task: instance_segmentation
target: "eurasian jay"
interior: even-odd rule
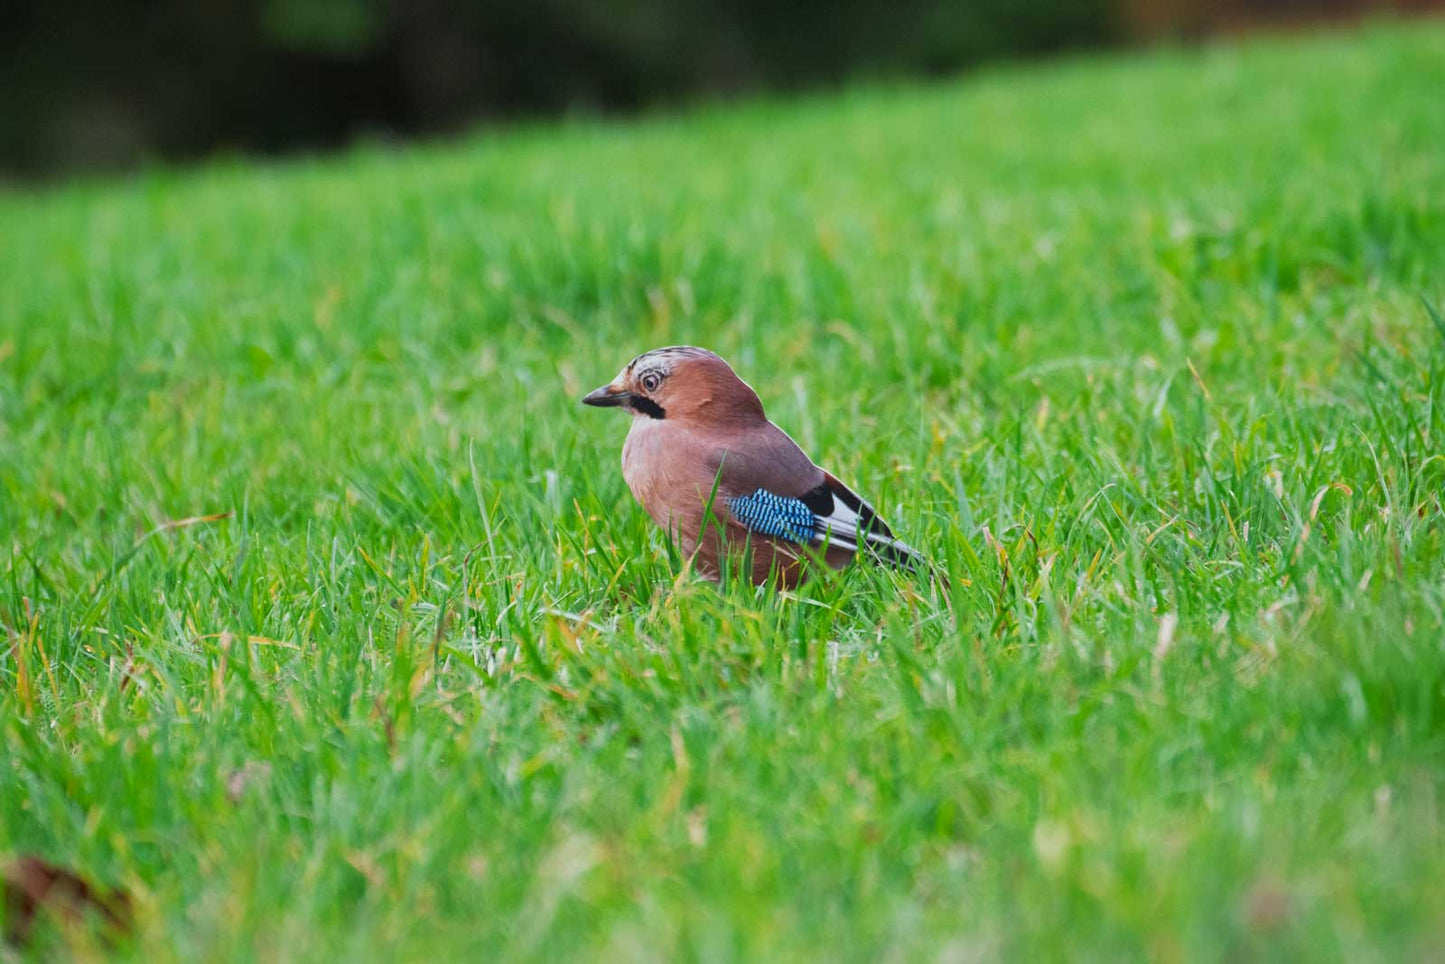
[[[582,401],[591,406],[624,408],[633,420],[622,451],[622,474],[633,495],[656,523],[669,532],[702,574],[716,580],[721,572],[721,551],[751,552],[750,573],[755,585],[775,580],[786,588],[800,581],[806,558],[820,556],[833,569],[845,567],[860,550],[877,561],[912,569],[925,566],[919,554],[897,538],[865,501],[832,475],[819,468],[785,432],[768,420],[758,396],[718,354],[686,346],[655,349],[637,357],[610,383],[588,394]],[[709,506],[718,525],[704,521]]]

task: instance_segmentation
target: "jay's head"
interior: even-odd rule
[[[762,405],[753,389],[740,379],[728,364],[716,354],[701,348],[678,346],[652,350],[637,357],[622,370],[612,382],[595,390],[583,398],[584,404],[601,407],[621,407],[640,418],[709,424],[743,423],[764,417]]]

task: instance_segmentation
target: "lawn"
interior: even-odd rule
[[[1445,357],[1445,264],[1445,21],[981,71],[954,81],[719,107],[625,123],[565,122],[409,149],[364,145],[336,159],[241,161],[0,195],[0,852],[36,853],[131,892],[137,925],[115,950],[138,960],[1088,960],[1423,960],[1445,939]],[[861,565],[782,596],[693,578],[628,495],[617,462],[627,420],[577,404],[642,349],[700,343],[730,358],[780,424],[949,575],[949,587]],[[93,934],[50,934],[51,947],[98,954]]]

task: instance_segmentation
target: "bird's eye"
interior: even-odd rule
[[[654,372],[648,372],[641,377],[641,384],[644,389],[649,392],[655,392],[660,385],[661,376]]]

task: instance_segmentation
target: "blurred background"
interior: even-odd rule
[[[1312,26],[1445,6],[1445,0],[848,0],[529,0],[0,0],[0,179],[44,179],[229,153],[265,154],[326,149],[356,140],[444,134],[489,124],[558,115],[622,113],[753,93],[817,88],[851,80],[945,75],[987,62],[1162,40],[1192,42],[1222,33]]]

